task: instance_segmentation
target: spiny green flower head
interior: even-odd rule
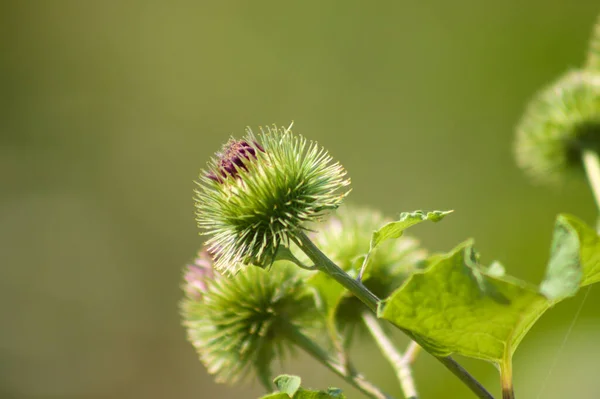
[[[237,272],[243,264],[252,264],[264,267],[271,264],[280,245],[288,246],[308,223],[319,221],[326,212],[339,206],[348,192],[349,180],[345,178],[346,172],[323,148],[301,136],[293,134],[290,127],[286,129],[273,126],[261,130],[256,137],[250,129],[242,140],[231,139],[208,165],[201,175],[195,193],[197,224],[209,238],[207,244],[210,250],[215,253],[216,268],[230,274]]]
[[[313,319],[314,297],[296,272],[298,268],[286,262],[278,262],[277,267],[270,271],[255,267],[244,268],[234,276],[226,277],[211,269],[206,268],[206,262],[211,260],[204,253],[186,268],[184,288],[186,295],[181,304],[183,323],[187,330],[188,338],[199,354],[209,373],[215,375],[218,383],[235,383],[248,374],[255,373],[266,385],[271,385],[270,364],[277,358],[282,359],[291,346],[286,337],[286,332],[293,328],[309,332],[315,327]]]
[[[311,236],[316,245],[331,259],[347,272],[357,275],[365,256],[369,250],[372,233],[380,228],[391,220],[384,217],[380,212],[366,208],[344,205],[333,214],[326,224]],[[406,278],[416,269],[418,264],[426,258],[427,252],[420,248],[417,240],[407,235],[403,236],[397,239],[384,242],[372,254],[366,274],[363,279],[363,284],[379,297],[386,297],[399,287]],[[336,318],[341,328],[352,327],[361,322],[360,315],[365,306],[353,296],[349,295],[340,303]]]
[[[583,171],[582,159],[582,151],[587,149],[597,152],[600,148],[600,76],[586,71],[571,71],[552,85],[539,92],[530,103],[517,129],[515,148],[517,163],[523,169],[536,181],[547,183],[557,183],[564,179],[581,175]]]

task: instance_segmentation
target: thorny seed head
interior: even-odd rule
[[[515,151],[518,165],[537,182],[556,183],[566,178],[582,175],[582,150],[600,151],[600,76],[584,71],[571,71],[555,83],[539,92],[530,103],[517,128]]]
[[[216,375],[217,382],[234,383],[253,371],[262,380],[270,384],[271,377],[271,364],[276,359],[282,359],[292,346],[285,333],[292,329],[311,331],[315,328],[314,313],[314,296],[304,283],[298,268],[286,262],[269,271],[254,267],[245,268],[235,275],[228,278],[209,271],[210,258],[202,258],[187,268],[184,287],[185,297],[181,304],[183,323],[187,330],[188,339],[192,343],[210,374]]]
[[[207,246],[215,255],[215,267],[229,274],[236,273],[243,265],[252,264],[264,267],[272,263],[280,245],[289,246],[309,223],[319,221],[327,211],[337,208],[348,193],[349,180],[345,178],[346,172],[323,148],[301,136],[293,134],[290,128],[278,128],[274,126],[261,130],[257,138],[249,128],[246,135],[242,140],[230,140],[208,165],[207,170],[202,172],[195,193],[197,223],[202,230],[201,234],[208,235]]]

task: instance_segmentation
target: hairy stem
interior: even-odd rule
[[[351,277],[319,250],[306,234],[300,233],[296,238],[296,243],[311,260],[318,270],[327,274],[347,289],[366,305],[373,313],[377,313],[377,306],[380,301],[377,297],[360,282]],[[454,359],[449,356],[445,357],[440,357],[434,355],[438,360],[470,388],[477,397],[481,399],[494,399],[492,395],[469,373],[457,363]],[[397,326],[396,327],[411,337],[410,332]]]
[[[289,325],[286,331],[288,337],[291,341],[329,369],[369,397],[373,399],[395,399],[391,396],[386,394],[379,388],[367,380],[362,375],[347,367],[331,357],[327,352],[316,343],[293,326]]]
[[[405,357],[398,351],[382,328],[378,320],[372,313],[365,311],[362,315],[363,321],[376,342],[385,358],[389,361],[395,372],[403,393],[406,399],[418,399],[418,395],[414,381],[410,364]]]

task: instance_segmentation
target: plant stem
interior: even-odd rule
[[[319,270],[327,274],[351,292],[372,311],[376,313],[379,300],[372,292],[365,287],[362,283],[351,277],[319,250],[306,234],[300,233],[297,238],[299,246],[312,261]]]
[[[404,354],[404,360],[410,364],[414,363],[416,359],[422,348],[421,346],[414,341],[411,341],[406,350]]]
[[[295,240],[298,245],[311,260],[317,268],[319,270],[327,274],[347,289],[366,305],[373,313],[377,314],[377,306],[380,301],[377,297],[360,282],[352,278],[320,251],[305,233],[300,233]],[[469,387],[478,398],[483,399],[494,399],[490,393],[467,371],[463,368],[450,356],[444,357],[434,356],[447,368]],[[410,337],[410,332],[400,327],[396,326]]]
[[[438,360],[449,370],[471,389],[472,392],[476,394],[478,398],[483,399],[495,399],[484,387],[450,356],[446,357],[437,357]]]
[[[582,158],[590,186],[592,190],[596,203],[600,210],[600,160],[597,153],[591,150],[586,149],[582,151]]]
[[[355,372],[334,359],[323,349],[316,343],[300,331],[295,327],[290,325],[286,330],[286,334],[291,341],[329,369],[369,397],[373,399],[394,399],[393,397],[386,394],[379,388],[367,380],[360,374]]]
[[[387,359],[392,366],[395,372],[403,393],[406,399],[418,399],[418,395],[412,375],[410,364],[405,357],[398,351],[382,328],[378,320],[372,313],[366,311],[362,313],[362,318],[364,323],[370,332],[382,353]]]
[[[512,374],[512,361],[510,357],[506,357],[502,362],[500,367],[502,394],[502,399],[515,399]]]

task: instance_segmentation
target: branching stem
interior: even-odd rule
[[[372,312],[376,313],[379,299],[360,282],[350,276],[320,251],[306,234],[302,233],[298,236],[297,244],[311,260],[319,270],[327,274],[347,289],[366,305]]]
[[[366,305],[373,313],[377,314],[377,307],[380,300],[368,289],[360,282],[351,277],[319,250],[306,234],[300,233],[296,238],[296,243],[311,260],[318,270],[327,274],[347,289]],[[494,399],[490,393],[467,371],[463,368],[450,356],[444,357],[434,356],[439,361],[469,387],[476,396],[481,399]],[[410,332],[397,326],[395,326],[405,333],[410,336]]]
[[[379,388],[364,378],[361,374],[357,373],[352,369],[347,367],[331,357],[327,352],[316,343],[293,326],[288,326],[287,333],[289,339],[315,359],[356,388],[372,399],[395,399],[391,396],[386,394]]]
[[[377,319],[372,313],[365,311],[362,315],[363,321],[376,342],[385,358],[389,361],[395,372],[403,393],[406,399],[418,399],[418,395],[412,374],[410,361],[398,351],[385,332]]]

